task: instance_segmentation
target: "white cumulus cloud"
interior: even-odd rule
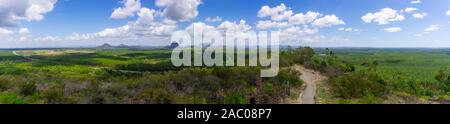
[[[47,36],[43,37],[39,37],[35,39],[35,41],[44,42],[55,42],[63,40],[62,39],[58,37],[54,36]]]
[[[14,32],[7,29],[1,28],[0,29],[0,38],[7,38],[11,37],[14,33]]]
[[[312,23],[314,26],[321,27],[327,27],[335,25],[345,24],[345,22],[344,21],[339,19],[337,16],[333,15],[327,15],[323,17],[316,20]]]
[[[262,7],[259,11],[257,15],[261,18],[267,17],[271,17],[272,20],[281,21],[281,20],[285,20],[289,19],[292,15],[293,13],[291,9],[287,7],[286,7],[284,3],[281,3],[281,4],[277,6],[272,8],[268,6],[267,5]]]
[[[197,7],[201,4],[201,0],[156,0],[156,6],[163,8],[162,12],[165,17],[172,20],[181,21],[188,21],[192,20],[197,17],[199,13],[197,9]]]
[[[430,25],[425,29],[423,30],[426,32],[431,32],[438,31],[440,29],[440,25]]]
[[[195,22],[193,23],[192,23],[188,26],[185,28],[185,32],[186,31],[192,34],[194,31],[194,26],[198,26],[195,28],[199,28],[203,29],[204,32],[216,30],[215,31],[219,30],[216,27],[206,24],[203,22]]]
[[[265,21],[258,21],[256,27],[258,29],[264,29],[279,28],[284,28],[289,26],[288,22],[280,22],[268,20],[263,20]]]
[[[401,14],[397,12],[398,11],[390,8],[384,8],[379,11],[380,12],[372,13],[368,13],[361,18],[364,22],[369,23],[375,22],[379,24],[379,25],[383,25],[388,24],[391,22],[398,21],[402,21],[406,18]]]
[[[352,32],[357,32],[360,30],[358,29],[357,29],[349,27],[350,28],[338,28],[339,31]]]
[[[139,19],[138,17],[137,24],[146,25],[148,23],[150,23],[154,21],[154,16],[155,10],[154,10],[147,8],[141,8],[139,12],[138,13]]]
[[[252,27],[250,25],[246,24],[246,21],[244,20],[240,20],[239,23],[227,21],[222,22],[217,28],[221,30],[229,31],[234,32],[244,32],[249,31]]]
[[[424,12],[425,13],[417,13],[413,14],[413,17],[416,18],[422,19],[423,18],[428,15],[428,14]]]
[[[28,40],[31,36],[30,32],[28,28],[21,28],[19,29],[19,33],[20,37],[19,40],[22,41]]]
[[[414,0],[409,3],[413,4],[417,4],[421,3],[421,0]]]
[[[218,16],[212,18],[211,17],[207,17],[205,20],[205,21],[210,22],[218,22],[222,21],[222,18]]]
[[[19,30],[19,34],[24,35],[31,33],[30,32],[28,28],[22,28],[20,29]]]
[[[202,29],[204,34],[205,33],[211,31],[215,31],[219,32],[219,35],[225,36],[225,33],[229,33],[233,34],[234,37],[239,38],[245,38],[250,36],[251,28],[253,28],[249,25],[245,23],[247,22],[244,20],[240,20],[239,22],[231,21],[225,21],[221,23],[221,24],[217,26],[213,26],[206,24],[203,22],[197,22],[193,23],[185,28],[185,32],[186,31],[192,35],[193,35],[194,31],[194,26],[196,30]],[[203,41],[204,46],[206,44],[208,44],[212,42],[210,41]],[[244,45],[246,44],[240,43],[239,42],[236,44],[240,45]],[[180,45],[185,46],[188,44],[181,43]],[[198,45],[200,44],[195,44]]]
[[[446,13],[449,17],[450,15],[450,11],[449,9]]]
[[[140,0],[123,0],[119,3],[123,4],[123,7],[121,7],[114,9],[113,13],[111,14],[110,18],[117,19],[123,19],[129,17],[135,16],[135,13],[141,9],[141,4]]]
[[[291,8],[282,3],[277,6],[273,7],[266,5],[261,7],[257,14],[258,17],[265,20],[261,20],[257,21],[256,28],[260,30],[268,29],[280,31],[280,40],[283,41],[288,42],[288,44],[297,44],[301,42],[319,42],[323,40],[323,36],[322,38],[318,38],[317,34],[321,28],[324,28],[332,26],[345,24],[346,23],[334,14],[327,15],[317,12],[312,11],[308,11],[305,13],[294,13]]]
[[[322,15],[321,13],[308,11],[306,14],[300,13],[296,14],[289,18],[289,22],[293,24],[305,24],[310,23],[317,19],[318,17]]]
[[[384,31],[394,33],[395,32],[399,32],[403,30],[399,27],[391,27],[389,28],[384,28]]]
[[[426,28],[425,28],[423,32],[412,35],[418,37],[423,36],[427,34],[431,34],[429,33],[434,32],[440,30],[440,27],[442,26],[434,24],[432,25],[430,25]]]
[[[106,28],[98,32],[82,34],[74,33],[65,39],[73,41],[86,40],[117,40],[133,38],[143,38],[141,39],[149,38],[162,37],[166,37],[172,33],[176,29],[177,25],[176,21],[166,19],[162,20],[156,20],[155,16],[157,15],[155,10],[143,7],[137,13],[138,19],[135,21],[119,27]]]
[[[21,20],[32,21],[40,21],[44,19],[44,14],[45,14],[52,11],[57,1],[58,0],[0,0],[0,27],[13,26],[17,26]]]
[[[406,8],[404,11],[408,13],[413,12],[418,10],[418,8],[408,7],[410,8]]]

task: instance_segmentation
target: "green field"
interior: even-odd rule
[[[450,98],[448,77],[450,64],[450,53],[448,49],[396,49],[392,48],[388,49],[358,48],[337,48],[332,50],[333,55],[336,58],[332,60],[325,60],[326,56],[321,54],[315,58],[317,59],[326,62],[328,66],[322,66],[319,68],[325,68],[333,71],[322,71],[322,72],[335,74],[333,67],[347,68],[341,64],[345,62],[347,67],[354,67],[354,71],[348,71],[344,73],[339,73],[335,76],[331,76],[331,80],[327,83],[332,91],[327,91],[323,87],[319,87],[319,92],[320,96],[325,102],[327,98],[336,100],[329,103],[433,103],[432,101],[436,99],[446,99]],[[441,81],[436,78],[440,71],[443,71]],[[324,53],[325,49],[317,49],[319,53]],[[322,85],[326,87],[327,85]]]
[[[141,63],[153,64],[158,62],[167,61],[170,56],[170,51],[166,49],[150,50],[140,50],[118,49],[107,49],[103,50],[89,49],[59,49],[55,50],[19,50],[13,51],[18,55],[14,55],[12,51],[0,51],[0,73],[5,74],[19,74],[29,72],[40,71],[44,70],[53,73],[76,73],[78,76],[83,75],[89,75],[89,73],[93,73],[102,68],[112,68],[120,64]]]
[[[374,61],[378,61],[377,71],[387,78],[395,75],[399,75],[410,80],[414,80],[428,82],[438,82],[435,78],[439,70],[450,67],[450,51],[443,49],[335,49],[336,55],[342,60],[346,61],[355,65],[360,69],[365,69],[362,65],[364,63],[368,63]]]

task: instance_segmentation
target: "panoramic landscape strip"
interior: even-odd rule
[[[313,0],[281,1],[256,0],[97,0],[0,0],[0,104],[7,104],[450,104],[450,27],[450,1],[436,0]],[[260,109],[269,112],[265,107]],[[182,118],[188,115],[180,114]]]

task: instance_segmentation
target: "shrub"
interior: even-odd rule
[[[332,89],[336,94],[337,95],[344,98],[361,98],[367,96],[381,97],[387,93],[388,89],[387,83],[375,74],[367,74],[359,72],[352,72],[347,74],[346,74],[336,77],[331,78],[330,81],[332,88]]]
[[[52,88],[51,88],[42,92],[41,91],[41,95],[40,93],[42,99],[44,99],[45,103],[51,104],[64,103],[65,103],[64,92],[60,88],[56,88],[54,87]]]
[[[276,80],[280,81],[283,88],[288,89],[292,87],[294,87],[301,86],[303,83],[303,81],[299,79],[300,73],[294,70],[290,69],[285,69],[287,70],[281,70],[275,78]]]
[[[21,85],[20,84],[19,90],[20,88],[20,93],[25,96],[32,95],[36,92],[37,88],[36,87],[36,83],[32,82],[29,82],[25,83]]]
[[[449,73],[447,69],[443,69],[442,71],[441,69],[435,77],[435,79],[442,83],[445,87],[446,88],[444,88],[446,92],[450,92],[450,71]]]
[[[247,104],[248,102],[245,95],[241,93],[230,93],[229,95],[225,96],[224,101],[225,104]]]
[[[0,93],[0,103],[7,104],[25,104],[25,102],[18,94],[10,92],[2,92],[4,93]]]

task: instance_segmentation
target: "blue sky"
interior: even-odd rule
[[[170,34],[175,31],[186,30],[192,23],[201,23],[219,30],[234,29],[244,32],[251,30],[256,31],[268,31],[273,30],[286,32],[286,39],[282,43],[290,45],[307,45],[319,47],[336,47],[340,46],[353,47],[450,47],[450,15],[446,15],[450,8],[450,1],[446,0],[395,0],[185,0],[183,4],[176,0],[35,0],[41,2],[33,2],[33,0],[7,0],[0,4],[0,48],[31,47],[57,47],[94,46],[104,43],[138,45],[165,45],[169,43]],[[307,12],[319,13],[318,16],[299,24],[293,24],[292,18],[297,14],[306,15]],[[262,21],[272,22],[274,24],[287,24],[266,28],[257,28]],[[117,12],[124,15],[114,15],[114,11],[121,7],[124,11]],[[263,6],[268,6],[269,13],[262,13]],[[41,8],[37,10],[30,9],[32,4]],[[229,22],[228,27],[220,27],[224,22]],[[206,18],[219,18],[214,21],[207,21]],[[276,14],[291,13],[284,17]],[[274,16],[278,16],[282,19],[275,19]],[[274,10],[278,7],[284,9]],[[333,16],[337,18],[324,18]],[[318,20],[324,20],[321,24]],[[129,1],[129,6],[125,5]],[[280,13],[270,13],[275,11]]]

